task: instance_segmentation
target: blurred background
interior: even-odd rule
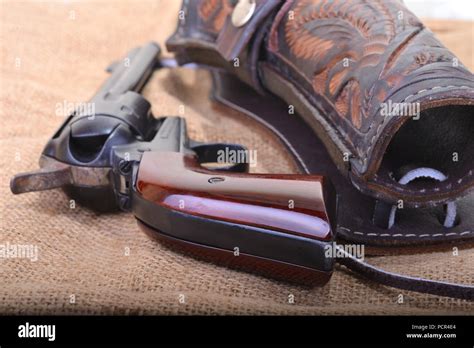
[[[474,0],[404,0],[405,4],[418,16],[424,18],[453,19],[474,20]],[[472,29],[474,32],[474,25]]]

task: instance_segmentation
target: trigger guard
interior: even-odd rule
[[[219,157],[227,151],[244,151],[245,156],[245,160],[240,162],[235,163],[225,167],[213,168],[206,168],[210,170],[231,172],[242,173],[247,173],[249,170],[249,165],[247,155],[247,151],[246,147],[238,144],[218,143],[199,143],[195,142],[191,145],[191,149],[196,153],[199,163],[219,163]]]

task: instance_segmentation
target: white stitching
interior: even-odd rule
[[[419,237],[417,238],[429,237],[450,236],[457,235],[461,236],[469,234],[474,233],[473,231],[456,232],[452,232],[445,234],[441,233],[433,234],[424,234],[420,235],[412,234],[389,234],[385,233],[381,234],[375,233],[365,233],[357,231],[352,231],[351,229],[344,227],[338,227],[338,230],[343,230],[358,235],[374,236],[383,237]]]
[[[398,191],[405,192],[411,192],[416,191],[422,193],[429,191],[439,192],[440,190],[441,189],[446,190],[450,190],[452,187],[452,182],[446,181],[449,183],[444,187],[437,187],[429,189],[424,189],[416,190],[410,189],[405,186],[397,185],[393,184],[377,177],[374,177],[372,181],[375,182],[382,184],[387,187],[389,187]],[[462,183],[463,179],[467,177],[472,175],[472,170],[470,170],[467,175],[456,182],[460,185]]]

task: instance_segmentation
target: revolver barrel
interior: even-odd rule
[[[108,70],[113,73],[96,94],[92,101],[99,99],[107,99],[117,97],[129,91],[139,92],[143,87],[151,75],[157,64],[160,53],[160,48],[155,42],[151,42],[140,48],[137,48],[129,52],[127,56],[121,61],[117,61],[110,66]]]

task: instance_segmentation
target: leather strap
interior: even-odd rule
[[[339,258],[338,257],[337,262],[373,281],[388,286],[400,289],[442,296],[467,300],[474,301],[474,286],[465,285],[432,280],[402,275],[382,270],[363,261],[348,253],[341,247],[337,245],[338,252],[344,256]]]

